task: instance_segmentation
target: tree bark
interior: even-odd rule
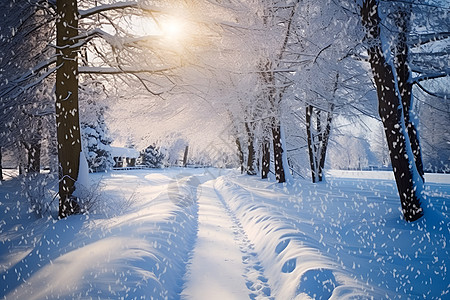
[[[254,136],[252,129],[250,128],[251,124],[250,126],[246,121],[245,126],[247,134],[247,144],[248,150],[247,165],[247,169],[246,171],[248,175],[255,175],[257,174],[256,169],[256,156]]]
[[[384,127],[397,187],[401,202],[404,218],[408,221],[414,221],[418,219],[423,215],[423,211],[420,205],[421,198],[422,182],[414,162],[414,158],[409,156],[412,152],[411,146],[406,138],[404,114],[400,96],[397,92],[398,88],[397,79],[394,75],[393,67],[387,63],[382,51],[380,33],[380,19],[378,13],[378,0],[365,0],[361,9],[361,15],[363,24],[366,28],[366,37],[369,42],[368,54],[377,90],[379,105],[379,114],[382,120]]]
[[[255,175],[257,174],[256,167],[256,153],[254,143],[254,139],[253,137],[249,137],[248,144],[248,153],[247,170],[247,174],[250,175]]]
[[[409,49],[407,42],[407,35],[410,26],[409,23],[411,15],[411,4],[399,3],[398,6],[395,17],[394,15],[396,25],[398,28],[397,40],[395,46],[395,53],[394,60],[396,71],[398,78],[398,86],[402,102],[403,109],[406,128],[410,141],[416,167],[423,181],[424,181],[424,174],[421,150],[419,139],[415,125],[411,119],[414,115],[412,107],[412,81],[411,83],[412,73],[408,63]]]
[[[270,147],[269,140],[267,140],[265,139],[262,144],[262,156],[261,177],[262,179],[266,179],[268,178],[268,174],[270,171]]]
[[[3,179],[3,175],[2,171],[3,173],[2,160],[2,148],[0,145],[0,181],[4,180]]]
[[[330,111],[327,114],[327,118],[325,130],[321,136],[322,136],[321,140],[321,144],[319,157],[318,172],[318,180],[319,182],[323,181],[323,173],[327,150],[331,129],[331,125],[333,116],[334,105],[332,103]]]
[[[79,119],[78,94],[78,70],[77,55],[78,49],[75,38],[78,34],[78,12],[76,0],[57,0],[57,20],[56,24],[57,36],[57,65],[58,67],[56,75],[56,115],[59,165],[59,194],[60,198],[59,209],[59,217],[63,218],[69,215],[77,212],[76,203],[72,195],[75,189],[75,183],[78,177],[79,167],[79,160],[81,149],[81,141]]]
[[[188,156],[188,151],[189,147],[188,144],[185,148],[183,159],[183,166],[185,167],[187,166]]]
[[[236,145],[238,149],[238,154],[240,165],[241,174],[245,173],[244,172],[244,155],[241,144],[239,137],[238,136],[235,140]]]
[[[39,142],[33,142],[35,143],[31,143],[26,146],[27,154],[27,163],[26,172],[29,173],[39,173],[40,171],[40,166],[41,158],[40,160],[41,152],[41,143]]]
[[[330,106],[330,111],[327,113],[325,130],[324,127],[323,129],[320,111],[316,108],[316,113],[314,113],[315,109],[312,105],[306,105],[306,123],[307,139],[312,181],[314,183],[323,181],[323,172],[330,133],[334,106],[332,103]],[[316,132],[313,132],[313,118],[316,117]]]
[[[282,183],[286,181],[282,158],[283,150],[281,139],[280,130],[281,132],[279,121],[278,124],[274,124],[272,128],[273,145],[274,153],[274,154],[275,175],[277,182]]]
[[[283,165],[283,147],[281,137],[281,126],[280,122],[279,117],[272,117],[270,122],[271,126],[273,145],[273,150],[275,175],[277,182],[282,183],[286,181],[285,171]],[[260,63],[261,74],[263,82],[267,85],[268,89],[267,88],[268,103],[270,103],[272,112],[277,115],[280,108],[280,104],[282,93],[283,92],[279,92],[277,98],[276,81],[272,68],[273,68],[273,64],[268,58],[266,61]],[[287,34],[285,42],[287,44]]]
[[[312,119],[313,109],[312,105],[307,105],[306,108],[306,122],[307,140],[309,157],[310,165],[312,180],[313,183],[316,183],[318,179],[316,169],[317,171],[317,165],[315,151],[314,142],[314,138],[312,130]]]

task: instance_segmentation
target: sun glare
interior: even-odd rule
[[[180,19],[173,17],[170,18],[161,23],[162,31],[164,35],[164,36],[170,39],[178,39],[182,38],[184,34],[183,29],[183,23]]]

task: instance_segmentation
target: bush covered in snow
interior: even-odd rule
[[[108,131],[104,116],[107,108],[104,103],[107,99],[99,83],[94,83],[88,82],[82,87],[80,95],[80,109],[82,113],[80,121],[81,125],[82,145],[88,164],[90,172],[102,172],[112,167],[114,163],[111,154],[111,147],[112,139]]]
[[[165,154],[161,153],[159,148],[158,148],[154,145],[150,145],[145,149],[141,151],[141,164],[151,168],[159,168],[163,165],[164,155]]]
[[[81,128],[82,126],[83,151],[86,155],[86,157],[89,167],[89,172],[100,172],[104,171],[108,169],[113,166],[113,161],[111,155],[111,147],[110,145],[112,141],[108,135],[104,124],[103,117],[100,120],[89,123],[82,123]]]

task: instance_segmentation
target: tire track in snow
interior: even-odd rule
[[[217,197],[231,219],[233,223],[233,232],[235,236],[235,240],[239,246],[242,256],[242,262],[245,267],[245,274],[243,274],[246,281],[246,287],[250,290],[249,296],[251,300],[266,299],[272,300],[276,298],[271,296],[271,289],[268,283],[268,279],[264,276],[264,270],[252,243],[247,236],[242,225],[235,214],[231,210],[218,190],[214,188]]]

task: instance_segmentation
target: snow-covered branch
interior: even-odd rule
[[[29,70],[17,78],[11,81],[4,90],[0,92],[0,98],[8,94],[23,83],[30,79],[42,70],[50,66],[56,62],[56,57],[53,57],[36,65],[35,67]],[[53,72],[54,72],[55,68],[52,68],[39,77],[37,81],[33,84],[31,86],[27,85],[26,88],[29,88],[35,85],[42,80],[47,77]],[[21,90],[25,89],[25,87],[22,87]]]
[[[421,84],[418,82],[416,82],[416,84],[421,90],[430,95],[439,98],[444,99],[448,99],[450,98],[450,94],[443,93],[439,93],[433,92],[426,88]],[[433,108],[438,110],[440,110],[437,108]]]
[[[96,67],[80,66],[79,69],[79,73],[92,74],[117,75],[115,74],[135,74],[144,73],[159,74],[167,72],[176,69],[176,67],[172,67],[151,69],[140,69],[132,67],[122,67],[118,68],[110,67]]]
[[[413,36],[410,40],[411,45],[414,47],[418,47],[425,44],[445,39],[450,38],[450,32],[438,32],[440,33],[436,33],[422,34]]]
[[[430,73],[418,76],[412,79],[412,82],[415,83],[428,80],[446,77],[449,76],[450,76],[450,69],[446,69],[440,72]]]
[[[97,14],[108,11],[129,8],[140,9],[149,13],[154,12],[159,12],[161,13],[165,11],[160,7],[142,4],[137,1],[124,1],[115,3],[102,5],[94,7],[89,9],[83,10],[79,10],[79,14],[81,19]]]
[[[299,4],[299,1],[296,1],[294,5],[293,4],[292,9],[287,20],[286,28],[283,42],[277,57],[278,62],[277,63],[283,58],[283,55],[287,47],[292,28],[292,23],[294,16],[296,12],[297,5]]]

